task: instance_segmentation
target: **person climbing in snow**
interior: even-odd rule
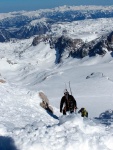
[[[68,110],[71,114],[72,113],[77,109],[77,106],[76,101],[72,95],[71,96],[67,90],[66,88],[64,91],[64,95],[61,99],[60,106],[60,112],[62,113],[63,111],[63,115],[66,115],[66,113]]]
[[[78,112],[79,113],[81,113],[81,117],[88,117],[88,113],[85,108],[81,108]]]

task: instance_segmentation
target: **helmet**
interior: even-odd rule
[[[65,95],[66,93],[69,94],[68,90],[66,89],[65,88],[64,93]]]

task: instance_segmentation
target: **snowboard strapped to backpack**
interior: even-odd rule
[[[41,101],[40,106],[46,110],[51,113],[53,113],[53,108],[49,105],[49,101],[47,97],[43,92],[39,92],[39,96],[42,100],[42,103]]]

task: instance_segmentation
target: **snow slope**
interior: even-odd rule
[[[95,57],[86,57],[82,59],[75,59],[69,58],[63,60],[62,64],[55,65],[55,49],[50,49],[48,44],[42,42],[35,47],[31,45],[33,38],[19,41],[4,43],[0,43],[0,150],[63,150],[76,150],[74,149],[80,150],[84,149],[85,150],[113,150],[113,108],[112,110],[113,102],[113,96],[112,92],[113,86],[113,58],[110,52],[103,56],[96,55]],[[68,84],[70,80],[71,84],[71,87],[73,95],[77,101],[78,111],[81,107],[85,107],[89,113],[89,118],[81,118],[80,114],[77,113],[65,116],[64,116],[59,112],[59,108],[60,100],[63,95],[63,91],[66,85],[69,91],[69,87]],[[38,105],[41,101],[38,95],[38,91],[42,91],[48,96],[51,105],[54,109],[54,115],[50,115],[43,109]],[[59,121],[55,116],[55,115],[59,117]]]

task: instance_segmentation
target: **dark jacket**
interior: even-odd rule
[[[62,97],[60,104],[60,112],[62,112],[62,108],[66,107],[65,108],[67,112],[68,111],[73,112],[74,110],[77,106],[76,105],[76,101],[73,96],[68,94],[68,98],[67,100],[65,96]]]

